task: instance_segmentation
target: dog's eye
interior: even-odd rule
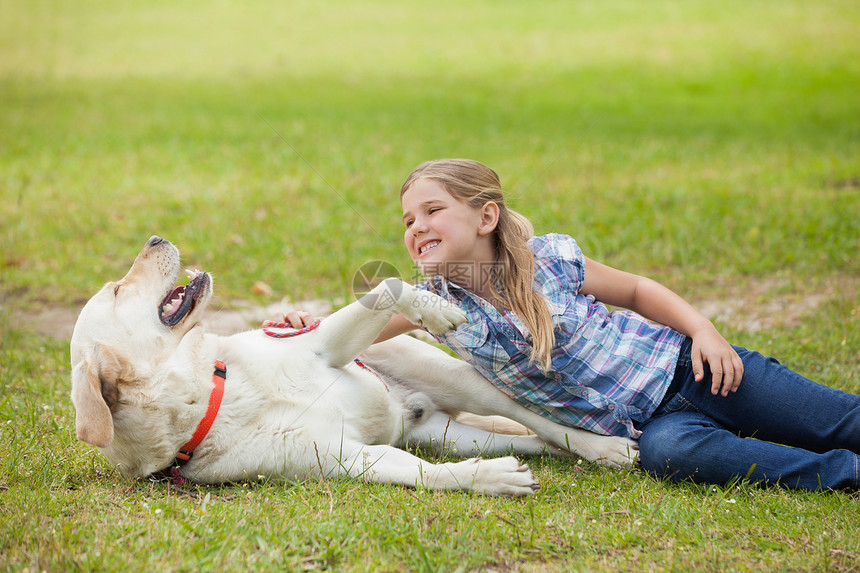
[[[121,285],[120,284],[116,284],[114,290],[114,295],[117,296]]]

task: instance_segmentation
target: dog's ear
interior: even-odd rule
[[[113,439],[113,423],[111,407],[116,405],[117,391],[116,365],[108,363],[104,373],[100,371],[100,354],[98,350],[93,356],[84,360],[73,369],[71,398],[76,410],[76,434],[78,439],[99,447],[107,447]]]

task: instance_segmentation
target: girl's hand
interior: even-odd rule
[[[704,363],[708,364],[712,373],[711,388],[711,393],[716,396],[722,387],[721,396],[726,397],[730,392],[736,392],[742,380],[744,369],[743,364],[739,356],[732,346],[711,326],[700,331],[691,336],[692,342],[691,356],[695,381],[702,382],[704,378]]]
[[[308,311],[294,310],[290,310],[282,314],[276,314],[273,320],[276,322],[283,322],[294,328],[302,328],[311,324],[316,320]]]

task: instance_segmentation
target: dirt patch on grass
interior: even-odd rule
[[[767,278],[735,282],[720,281],[710,286],[705,296],[688,296],[690,303],[711,320],[742,331],[755,332],[775,328],[790,328],[798,325],[828,300],[860,299],[860,277],[839,276],[828,278],[815,285],[806,284],[799,288],[783,278]],[[246,301],[231,301],[219,307],[214,305],[204,313],[204,321],[210,331],[225,335],[260,327],[262,321],[271,319],[279,312],[288,308],[304,309],[320,317],[330,314],[333,304],[339,306],[343,301],[313,300],[293,302],[285,299],[266,305],[255,305]],[[17,326],[30,325],[36,332],[69,341],[81,307],[75,308],[50,308],[31,314],[12,311],[11,322]]]
[[[691,304],[712,321],[728,325],[732,328],[749,332],[756,332],[776,328],[788,328],[796,326],[825,302],[836,295],[835,288],[805,292],[790,290],[790,285],[786,279],[769,278],[738,284],[719,285],[714,288],[723,293],[733,293],[730,297],[690,299]]]
[[[277,313],[290,308],[307,310],[317,316],[326,316],[332,312],[332,302],[321,300],[291,302],[285,300],[267,305],[257,305],[244,301],[233,301],[222,306],[212,305],[204,311],[203,320],[210,332],[226,335],[260,327],[262,321],[274,319]],[[30,326],[35,332],[63,340],[70,340],[77,318],[83,306],[73,308],[58,307],[42,310],[35,313],[24,313],[12,310],[11,323],[17,326]]]

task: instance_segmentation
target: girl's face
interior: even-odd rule
[[[405,229],[404,242],[411,257],[425,275],[445,274],[446,265],[461,263],[473,265],[480,262],[492,262],[494,255],[491,233],[495,226],[495,221],[489,229],[483,209],[474,208],[455,198],[437,181],[430,179],[417,179],[401,197]]]

